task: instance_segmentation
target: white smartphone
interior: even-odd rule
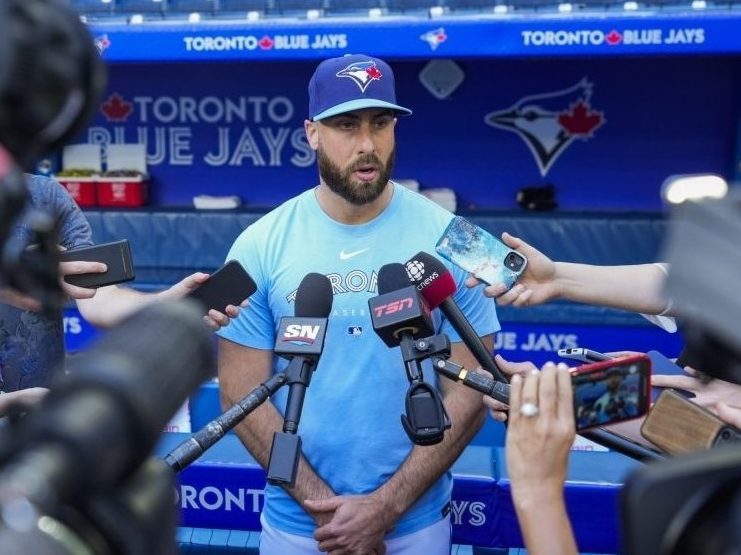
[[[558,350],[558,355],[563,358],[580,361],[587,363],[598,362],[612,359],[613,357],[600,352],[585,348],[563,348]]]

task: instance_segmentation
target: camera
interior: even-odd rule
[[[523,266],[525,260],[522,256],[515,252],[510,252],[505,258],[505,266],[511,270],[516,272],[520,270]]]
[[[665,287],[666,297],[671,299],[683,330],[687,363],[711,377],[741,385],[741,298],[738,294],[739,270],[741,266],[741,248],[737,239],[741,234],[741,191],[732,189],[725,199],[683,203],[674,209],[663,257],[671,266]],[[631,555],[680,555],[700,553],[707,555],[741,554],[741,536],[738,525],[741,520],[741,450],[734,444],[679,456],[657,463],[649,464],[630,475],[626,481],[621,500],[626,552]]]

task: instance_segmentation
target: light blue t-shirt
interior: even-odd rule
[[[333,220],[320,208],[313,189],[291,199],[250,226],[237,238],[226,259],[238,259],[257,282],[257,292],[250,297],[250,306],[218,333],[224,338],[249,347],[272,350],[281,316],[293,316],[295,293],[303,277],[310,272],[322,273],[332,281],[334,296],[323,352],[307,390],[298,432],[302,439],[303,453],[321,478],[338,494],[365,494],[376,490],[394,474],[413,447],[400,422],[409,385],[399,348],[389,349],[373,331],[367,301],[377,294],[377,272],[385,263],[404,262],[421,250],[434,254],[434,246],[453,215],[419,194],[394,184],[393,199],[376,219],[361,225],[344,225]],[[451,477],[448,471],[402,516],[391,536],[410,534],[439,520],[450,498]],[[270,525],[289,533],[311,537],[315,528],[313,519],[281,488],[267,485],[264,513]],[[449,265],[459,286],[454,298],[481,337],[499,330],[495,304],[477,289],[467,289],[463,284],[466,276],[463,271]],[[284,386],[271,400],[283,414],[288,392]],[[448,334],[452,341],[460,340],[450,326],[437,315],[438,330]],[[437,384],[437,376],[428,368],[424,380]],[[284,367],[287,361],[276,358],[274,371]]]

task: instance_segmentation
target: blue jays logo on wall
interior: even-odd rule
[[[441,27],[434,30],[429,31],[419,36],[420,40],[425,41],[430,46],[431,50],[435,51],[439,45],[446,41],[448,37],[443,27]]]
[[[567,89],[525,96],[508,108],[488,113],[485,117],[485,122],[494,127],[517,133],[531,151],[540,170],[540,174],[544,177],[563,151],[577,139],[585,141],[592,138],[596,130],[606,122],[603,112],[592,110],[591,99],[593,85],[586,77]]]
[[[363,93],[372,81],[381,79],[382,73],[377,67],[375,63],[376,62],[368,61],[366,62],[359,62],[351,64],[336,74],[337,77],[344,77],[352,79],[358,86]]]

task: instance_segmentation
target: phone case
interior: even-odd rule
[[[510,248],[483,229],[473,224],[462,217],[456,215],[450,223],[435,247],[437,253],[489,285],[504,283],[508,290],[525,269],[527,262],[526,258]]]
[[[645,414],[649,407],[651,364],[650,359],[644,355],[636,355],[607,360],[585,365],[572,369],[571,379],[573,388],[577,432],[596,426],[604,426],[636,418]],[[613,374],[619,374],[619,378],[612,378]]]
[[[105,263],[108,271],[101,273],[74,274],[65,276],[63,280],[72,285],[87,288],[96,288],[120,283],[133,280],[135,275],[128,239],[114,242],[90,246],[61,252],[60,261],[93,261]]]
[[[708,410],[688,400],[682,395],[671,389],[666,389],[660,394],[641,427],[641,435],[659,448],[672,455],[711,448],[721,432],[727,425]]]
[[[208,310],[213,309],[223,312],[227,305],[239,306],[242,302],[256,291],[257,287],[254,281],[237,260],[231,260],[212,274],[206,282],[190,293],[188,297],[199,302]]]

